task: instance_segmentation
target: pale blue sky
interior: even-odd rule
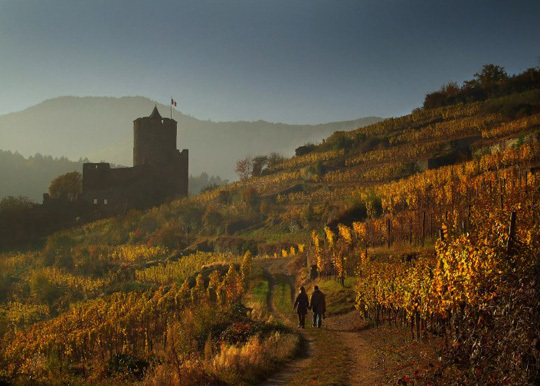
[[[293,123],[319,123],[375,115],[386,117],[405,114],[422,104],[424,95],[439,88],[444,83],[468,79],[487,62],[504,66],[510,74],[540,65],[540,1],[457,0],[449,1],[425,0],[189,0],[0,0],[0,114],[21,110],[44,100],[62,95],[91,96],[115,96],[142,95],[166,104],[172,94],[179,103],[178,109],[199,119],[226,120],[263,120]]]

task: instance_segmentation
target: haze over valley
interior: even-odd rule
[[[38,154],[55,158],[65,157],[72,161],[86,159],[92,162],[109,162],[117,165],[132,166],[133,120],[150,114],[157,102],[143,97],[60,97],[48,100],[19,112],[0,116],[0,150],[17,152],[26,157]],[[190,150],[190,174],[196,176],[202,173],[230,180],[236,179],[235,162],[248,155],[266,155],[272,152],[280,153],[285,156],[292,156],[295,148],[307,143],[317,143],[337,130],[350,130],[379,121],[377,117],[360,118],[356,120],[315,125],[292,125],[262,121],[252,122],[220,122],[202,121],[173,109],[173,119],[178,121],[177,147],[181,149],[185,148]],[[36,188],[28,188],[37,181],[14,181],[22,176],[14,171],[7,172],[8,165],[1,165],[0,176],[7,187],[0,190],[0,195],[27,195],[37,200]],[[64,166],[46,174],[50,179],[46,182],[42,173],[38,183],[45,193],[51,179],[58,175],[53,172],[74,170],[82,171],[81,161],[67,167],[65,159]],[[157,104],[160,113],[165,117],[170,117],[170,106]]]

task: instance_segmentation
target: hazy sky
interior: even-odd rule
[[[172,94],[178,102],[178,109],[199,119],[226,120],[263,120],[293,123],[319,123],[375,115],[386,117],[404,114],[421,105],[425,94],[448,82],[468,79],[487,62],[504,66],[510,74],[540,65],[540,1],[349,0],[151,0],[0,0],[0,114],[21,110],[44,100],[62,95],[91,96],[145,96],[166,104]]]

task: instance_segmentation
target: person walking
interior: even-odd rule
[[[299,293],[296,298],[293,308],[297,311],[299,323],[298,328],[305,328],[305,320],[308,308],[309,303],[308,296],[304,287],[302,286]]]
[[[308,308],[313,311],[313,327],[321,328],[322,324],[322,320],[325,316],[326,307],[325,296],[320,290],[318,286],[315,286],[311,298]]]

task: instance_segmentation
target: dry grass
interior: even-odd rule
[[[283,362],[291,357],[295,351],[298,344],[298,336],[291,334],[282,334],[275,332],[269,337],[263,340],[257,337],[251,338],[246,344],[239,346],[234,345],[228,346],[223,346],[220,351],[213,359],[211,365],[212,372],[216,374],[220,380],[230,384],[238,384],[259,379],[271,370],[275,368],[276,364]]]
[[[237,385],[252,384],[262,379],[272,371],[276,369],[277,365],[290,359],[294,354],[298,345],[298,337],[293,334],[275,332],[263,340],[257,336],[250,338],[245,344],[235,345],[222,344],[217,353],[209,358],[205,359],[199,356],[187,357],[176,363],[168,362],[157,366],[152,373],[147,375],[144,384],[151,386],[165,385],[169,386],[184,385],[188,386],[195,385],[209,385],[232,384]]]

